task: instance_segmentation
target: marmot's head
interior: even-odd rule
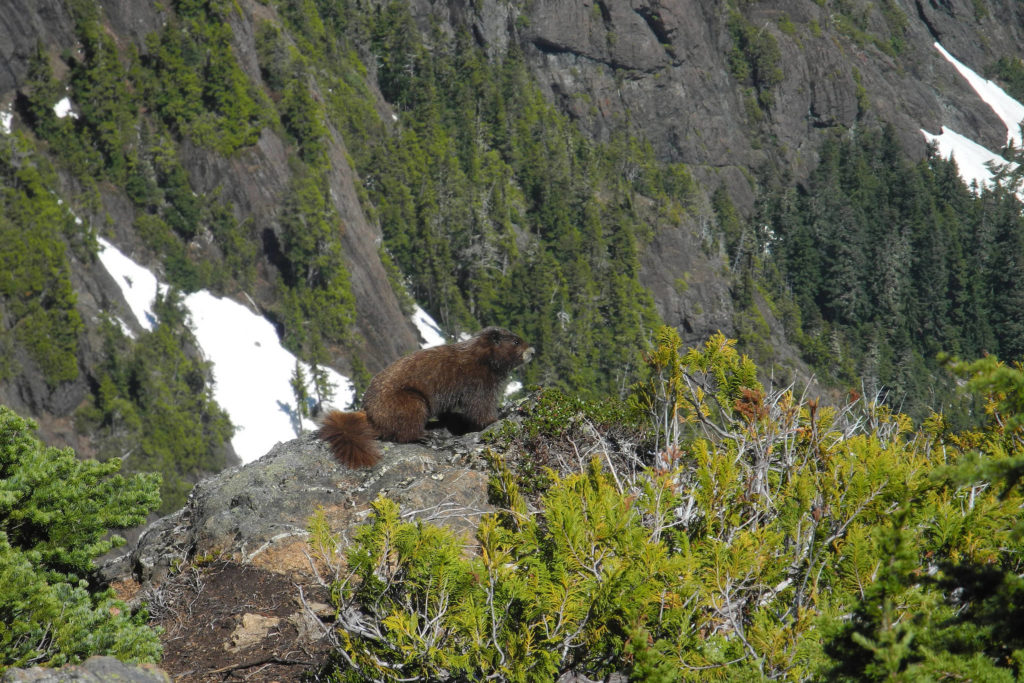
[[[497,373],[506,374],[516,367],[531,360],[535,352],[534,348],[526,343],[522,338],[506,329],[498,327],[488,327],[475,334],[472,341],[473,345],[481,349],[485,358],[485,362]]]

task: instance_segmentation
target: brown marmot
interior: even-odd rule
[[[420,350],[401,358],[373,377],[363,397],[363,410],[356,412],[329,411],[323,419],[318,436],[328,444],[337,460],[348,467],[367,467],[375,464],[380,456],[373,440],[380,439],[403,443],[416,441],[424,437],[427,421],[435,417],[450,420],[463,426],[465,431],[477,431],[497,420],[498,394],[509,372],[532,358],[535,351],[518,336],[503,328],[489,326],[462,342]]]

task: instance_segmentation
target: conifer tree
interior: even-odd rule
[[[35,425],[0,405],[0,671],[9,666],[41,663],[53,666],[78,662],[94,654],[110,654],[129,661],[155,661],[161,652],[157,634],[145,626],[145,611],[132,615],[123,603],[116,600],[112,590],[98,590],[90,584],[94,559],[125,541],[109,531],[139,525],[159,503],[159,474],[135,475],[127,479],[118,474],[121,461],[114,459],[104,463],[78,460],[70,449],[59,450],[42,445],[33,434]]]

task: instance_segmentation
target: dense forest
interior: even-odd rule
[[[1019,176],[1007,169],[992,188],[966,188],[953,161],[940,158],[932,149],[926,159],[915,162],[901,154],[892,129],[858,131],[829,141],[821,148],[820,163],[805,185],[766,194],[752,223],[730,240],[730,252],[742,282],[737,296],[749,298],[756,287],[777,304],[777,310],[810,364],[829,382],[883,396],[920,420],[935,411],[963,417],[966,407],[957,403],[951,374],[941,369],[941,357],[977,358],[989,354],[1008,360],[1024,359],[1024,216],[1018,195]]]

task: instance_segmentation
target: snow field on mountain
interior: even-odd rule
[[[186,295],[183,303],[189,314],[190,324],[204,357],[212,365],[214,399],[228,414],[237,429],[230,442],[244,463],[262,457],[275,443],[295,438],[297,419],[295,400],[290,383],[296,364],[296,357],[281,346],[275,330],[267,320],[235,301],[201,291]],[[151,306],[158,290],[165,289],[153,274],[127,257],[109,242],[100,238],[100,260],[119,286],[139,325],[146,329],[153,329],[155,319]],[[336,387],[332,405],[344,408],[352,403],[355,391],[349,379],[328,368],[329,381]],[[311,420],[303,420],[302,427],[306,429],[316,428]],[[311,367],[301,362],[308,379]]]
[[[1003,157],[949,128],[944,126],[937,136],[922,129],[922,133],[928,141],[937,144],[940,155],[946,158],[953,157],[965,182],[976,181],[980,189],[990,184],[993,176],[989,166],[993,164],[1002,165],[1008,163]],[[1012,98],[990,80],[985,79],[957,60],[939,44],[935,43],[935,47],[957,70],[968,82],[979,96],[1007,126],[1007,144],[1012,144],[1019,149],[1024,145],[1020,125],[1024,118],[1024,105]],[[1024,201],[1024,190],[1020,194]]]

